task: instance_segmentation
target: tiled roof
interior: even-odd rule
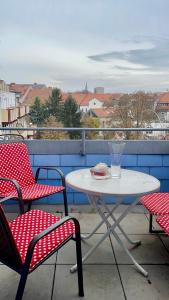
[[[159,100],[160,103],[169,103],[169,92],[168,92],[161,94]]]
[[[113,108],[93,108],[95,109],[91,109],[91,110],[96,117],[101,118],[108,118],[112,116],[114,112],[115,112]]]
[[[52,88],[50,87],[46,88],[35,88],[33,89],[31,88],[26,96],[24,100],[24,104],[32,105],[34,102],[36,97],[39,97],[41,101],[42,102],[44,103],[48,99],[52,92]]]
[[[29,84],[20,84],[12,83],[10,84],[9,85],[9,91],[17,93],[20,93],[22,97],[25,93],[26,93],[27,89],[31,87],[33,85]]]
[[[96,93],[66,93],[62,95],[64,100],[70,95],[74,98],[78,105],[83,106],[88,106],[89,102],[93,99],[96,99],[100,101],[105,103],[110,101],[111,99],[116,100],[118,100],[121,96],[123,94],[117,93],[98,94]]]

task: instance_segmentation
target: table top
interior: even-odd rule
[[[92,177],[90,173],[90,169],[81,169],[72,172],[66,175],[66,183],[72,188],[78,191],[83,192],[87,194],[99,195],[103,195],[126,196],[128,195],[133,196],[141,196],[148,193],[154,192],[159,190],[160,186],[160,181],[154,177],[150,175],[140,172],[131,170],[123,169],[121,171],[121,178],[96,179]]]

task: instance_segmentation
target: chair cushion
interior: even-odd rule
[[[31,167],[28,150],[25,144],[23,143],[11,143],[9,144],[0,144],[0,177],[4,177],[17,180],[18,184],[19,182],[20,187],[27,186],[35,183],[34,175]],[[0,181],[0,197],[2,197],[14,189],[14,185],[11,183],[3,181]]]
[[[51,225],[59,221],[61,219],[56,216],[49,213],[38,210],[32,210],[18,217],[11,222],[9,224],[11,230],[18,249],[21,257],[22,262],[24,263],[26,256],[27,250],[30,243],[34,236],[35,236],[47,228]],[[30,266],[30,270],[33,268],[41,261],[50,253],[59,246],[66,240],[72,236],[75,231],[75,227],[73,221],[67,221],[57,229],[53,231],[49,234],[44,237],[40,240],[39,240],[34,249],[34,250]]]
[[[162,193],[158,192],[160,193],[154,193],[146,195],[142,197],[141,197],[140,201],[146,208],[149,212],[156,215],[169,214],[169,193]]]
[[[23,200],[33,200],[38,199],[42,197],[48,196],[55,193],[60,192],[64,190],[64,187],[62,186],[53,186],[38,184],[36,183],[25,187],[21,187],[22,194],[23,198]],[[9,195],[13,196],[17,196],[17,192],[15,191],[13,191],[9,193],[11,194]]]
[[[169,216],[167,215],[163,216],[162,216],[156,219],[157,222],[168,235],[169,235]]]

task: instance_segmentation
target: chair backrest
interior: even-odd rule
[[[18,270],[22,267],[22,263],[21,258],[14,239],[7,220],[1,205],[0,206],[0,261],[4,262],[3,263],[16,270]]]
[[[31,167],[28,150],[25,144],[21,142],[18,142],[14,143],[0,144],[0,177],[4,177],[17,180],[21,188],[22,187],[27,186],[32,184],[35,183],[35,180],[33,172]],[[3,197],[7,195],[10,191],[14,190],[14,187],[12,183],[7,182],[0,180],[0,197]]]

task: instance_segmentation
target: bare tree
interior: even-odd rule
[[[153,120],[157,119],[157,118],[154,112],[154,105],[155,99],[153,94],[142,92],[144,91],[138,91],[138,92],[131,94],[124,94],[119,100],[119,102],[115,109],[116,109],[116,114],[115,112],[114,117],[111,121],[111,127],[134,128],[140,128],[149,126]],[[125,138],[128,139],[134,139],[143,138],[143,133],[141,132],[135,132],[126,131],[125,134]]]

